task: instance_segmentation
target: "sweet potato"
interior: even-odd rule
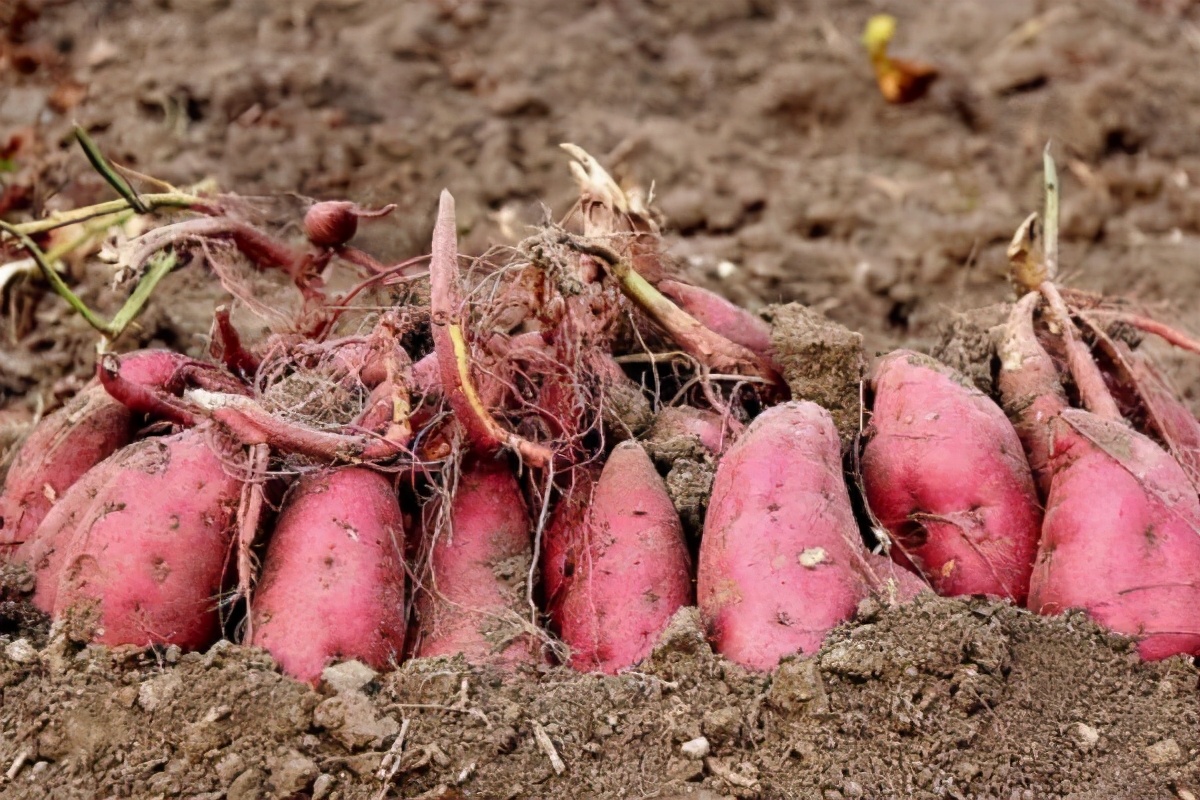
[[[448,515],[438,501],[425,510],[425,535],[431,548],[428,574],[423,576],[417,600],[417,657],[464,655],[469,663],[511,666],[536,660],[534,644],[526,629],[529,608],[526,596],[527,581],[532,559],[531,523],[519,486],[506,462],[485,457],[463,464]]]
[[[68,490],[43,521],[33,540],[18,550],[18,558],[30,564],[38,579],[33,603],[56,618],[71,617],[76,631],[87,630],[96,642],[112,645],[176,644],[188,650],[208,646],[220,634],[217,607],[229,551],[234,518],[242,483],[227,471],[221,459],[209,446],[205,429],[191,429],[175,435],[142,440],[124,448],[94,468]]]
[[[793,400],[771,408],[759,416],[725,454],[717,470],[700,549],[697,592],[700,608],[716,649],[730,659],[751,669],[770,670],[787,654],[815,652],[831,629],[852,616],[858,603],[873,592],[890,590],[902,599],[921,589],[916,577],[881,557],[872,557],[862,542],[842,474],[839,437],[829,413],[813,403]]]
[[[1139,655],[1151,661],[1182,653],[1200,654],[1200,506],[1200,500],[1182,467],[1162,448],[1121,421],[1069,408],[1050,359],[1033,334],[1032,315],[1036,294],[1018,301],[1000,344],[1001,370],[997,381],[1006,405],[1012,410],[1027,443],[1044,461],[1044,480],[1049,488],[1041,541],[1030,585],[1028,607],[1038,613],[1051,614],[1079,608],[1110,629],[1136,638]]]
[[[1137,638],[1139,655],[1151,661],[1182,653],[1200,655],[1200,521],[1200,499],[1179,464],[1155,442],[1118,421],[1104,420],[1082,410],[1066,409],[1050,422],[1055,435],[1054,470],[1041,543],[1030,587],[1029,609],[1048,615],[1078,607],[1112,630]]]
[[[40,422],[23,444],[10,467],[0,498],[0,553],[20,545],[32,536],[58,498],[87,471],[130,442],[134,433],[134,413],[109,395],[98,382],[92,382],[63,406]],[[141,351],[122,358],[120,369],[123,377],[136,384],[161,386],[169,382],[184,357],[165,351]]]
[[[1031,472],[1017,435],[1001,408],[957,373],[929,357],[901,349],[880,360],[872,377],[874,404],[862,459],[863,484],[869,507],[893,538],[892,555],[898,563],[921,572],[937,592],[944,595],[988,594],[1024,603],[1041,528],[1041,512]]]
[[[640,444],[630,441],[617,445],[608,458],[592,496],[573,577],[567,587],[561,610],[561,635],[572,651],[571,666],[582,671],[599,671],[611,674],[632,666],[647,656],[672,616],[679,608],[692,602],[691,567],[679,517],[667,493],[666,487]]]
[[[599,475],[599,469],[592,466],[582,466],[572,471],[570,484],[565,487],[543,532],[539,569],[544,607],[557,631],[561,630],[561,606],[578,566],[578,557],[582,536],[587,520],[587,513]]]
[[[314,682],[332,659],[356,659],[380,670],[403,653],[405,635],[403,546],[405,532],[396,493],[387,477],[364,468],[350,467],[305,476],[290,488],[265,554],[261,580],[252,601],[252,644],[268,649],[285,672],[300,680]]]
[[[771,326],[761,318],[721,296],[703,288],[670,279],[659,281],[656,288],[710,330],[768,360],[772,360]]]
[[[90,469],[130,441],[133,433],[133,413],[109,396],[101,385],[91,385],[78,393],[61,408],[41,421],[25,441],[18,452],[8,473],[0,501],[0,544],[8,548],[17,546],[30,539],[54,504],[71,485]]]

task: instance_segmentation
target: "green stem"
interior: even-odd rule
[[[107,322],[94,313],[67,285],[53,267],[47,256],[29,236],[10,224],[0,220],[0,229],[17,238],[28,252],[56,293],[84,318],[87,323],[109,340],[116,340],[142,309],[161,279],[177,265],[178,260],[175,254],[162,252],[156,254],[150,259],[148,268],[134,290],[111,321]]]
[[[30,255],[54,290],[95,329],[107,335],[108,327],[106,323],[92,312],[87,306],[66,284],[52,267],[39,247],[28,235],[9,223],[0,220],[0,229],[17,238]]]
[[[100,217],[130,210],[131,206],[127,200],[123,198],[54,214],[46,218],[15,225],[7,225],[3,230],[13,236],[40,234],[54,229]],[[140,200],[148,212],[163,208],[189,208],[203,203],[204,199],[198,196],[180,192],[141,195]]]
[[[74,125],[74,134],[89,161],[93,167],[113,188],[117,193],[123,197],[132,209],[140,214],[148,213],[150,209],[145,205],[133,187],[119,174],[114,170],[95,143],[81,126]]]
[[[109,334],[112,339],[118,338],[131,321],[137,316],[157,285],[178,263],[178,259],[174,252],[158,252],[149,260],[147,270],[131,294],[109,324]]]

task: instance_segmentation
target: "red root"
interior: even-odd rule
[[[494,453],[507,446],[519,453],[525,461],[536,467],[546,466],[554,456],[549,449],[504,430],[485,408],[471,380],[470,352],[462,324],[462,301],[458,287],[457,246],[454,201],[449,192],[443,191],[440,197],[438,215],[434,231],[430,271],[432,331],[442,388],[472,448],[483,453]]]

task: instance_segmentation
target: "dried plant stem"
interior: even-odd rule
[[[755,377],[771,385],[783,386],[780,376],[756,354],[714,332],[676,305],[636,271],[630,263],[605,246],[581,240],[564,232],[560,236],[558,241],[576,251],[596,258],[606,264],[627,297],[665,329],[680,347],[710,369],[723,373],[736,372]]]
[[[99,217],[120,213],[131,209],[129,202],[123,198],[52,214],[42,219],[11,226],[7,231],[12,234],[34,235]],[[143,204],[150,212],[163,208],[190,208],[202,205],[206,202],[202,197],[182,192],[168,192],[140,195]]]

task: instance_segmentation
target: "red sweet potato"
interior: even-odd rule
[[[872,378],[874,404],[862,459],[863,484],[869,507],[893,538],[892,555],[897,562],[922,574],[940,595],[988,594],[1024,603],[1041,528],[1041,511],[1028,462],[1014,428],[998,405],[951,369],[926,356],[901,349],[880,360]]]
[[[242,482],[227,472],[221,458],[209,447],[204,429],[193,429],[171,436],[145,439],[128,446],[94,468],[68,490],[47,516],[33,539],[18,551],[18,558],[30,564],[38,579],[33,603],[59,620],[68,616],[91,631],[94,641],[106,644],[175,644],[187,649],[204,648],[219,635],[218,604]]]
[[[129,442],[133,434],[133,413],[109,396],[101,385],[93,384],[79,392],[61,408],[41,421],[25,441],[18,452],[8,473],[0,501],[0,544],[10,548],[20,545],[30,539],[54,504],[71,485],[90,469]]]
[[[1052,363],[1033,335],[1032,312],[1037,295],[1029,295],[1016,305],[999,348],[1002,366],[997,381],[1007,408],[1015,415],[1028,447],[1043,458],[1048,495],[1040,545],[1030,585],[1028,608],[1039,613],[1052,614],[1080,608],[1106,627],[1135,638],[1141,657],[1154,660],[1181,653],[1200,654],[1200,502],[1181,465],[1159,446],[1118,419],[1105,419],[1089,412],[1069,408]]]
[[[575,573],[567,587],[561,610],[561,635],[572,651],[571,665],[578,670],[614,673],[634,665],[647,656],[675,611],[692,602],[691,565],[678,515],[663,482],[641,445],[630,440],[617,446],[609,456],[593,494],[579,548]]]
[[[703,288],[673,280],[665,279],[657,283],[657,288],[680,307],[712,331],[768,360],[772,358],[771,331],[770,325],[761,318],[715,293]]]
[[[532,556],[532,527],[520,488],[507,463],[485,457],[462,466],[448,516],[438,501],[425,510],[425,535],[431,548],[429,573],[423,576],[417,600],[417,657],[450,656],[461,652],[470,663],[509,666],[536,661],[535,648],[526,628],[529,612],[526,591]]]
[[[42,420],[24,442],[9,470],[0,499],[0,552],[15,548],[32,536],[58,498],[86,472],[130,442],[134,433],[134,413],[109,395],[98,382],[92,382],[59,409]],[[122,358],[120,369],[123,377],[136,384],[161,386],[169,382],[184,357],[166,351],[141,351]]]
[[[679,440],[695,441],[711,455],[718,456],[725,451],[745,428],[737,419],[730,417],[724,419],[717,412],[686,406],[662,408],[655,416],[648,438],[662,446]]]
[[[1082,410],[1066,409],[1050,422],[1055,438],[1052,479],[1041,543],[1031,583],[1028,606],[1039,613],[1052,614],[1078,607],[1112,630],[1137,638],[1139,655],[1151,661],[1182,653],[1200,655],[1200,523],[1200,499],[1179,464],[1156,443],[1121,422],[1102,419]]]
[[[903,599],[921,590],[917,577],[866,550],[855,521],[841,467],[839,436],[828,412],[813,403],[792,400],[761,413],[725,454],[718,466],[700,548],[697,589],[699,604],[715,648],[733,661],[753,669],[770,670],[786,655],[816,651],[829,631],[852,616],[859,602],[874,592],[890,590]]]
[[[561,606],[577,568],[581,536],[586,524],[588,511],[600,470],[592,466],[584,466],[572,471],[570,484],[564,489],[544,530],[540,553],[539,571],[545,608],[557,632],[561,629]]]
[[[315,682],[330,660],[356,659],[381,670],[403,653],[405,633],[403,544],[404,528],[396,493],[387,477],[363,468],[350,467],[305,476],[290,488],[264,557],[262,576],[252,602],[253,618],[251,643],[268,650],[286,673],[300,680]]]

